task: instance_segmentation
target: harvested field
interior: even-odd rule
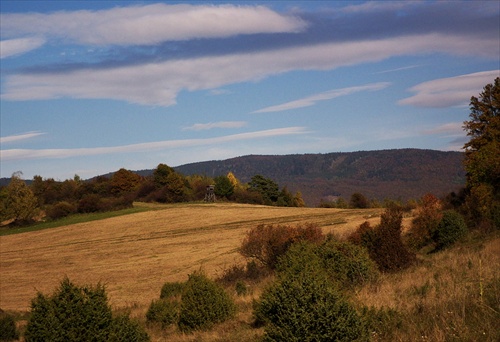
[[[65,275],[77,284],[88,284],[105,283],[111,304],[116,308],[137,306],[146,308],[153,298],[157,298],[164,281],[184,281],[189,273],[201,268],[213,277],[232,264],[243,261],[237,250],[246,232],[259,224],[314,222],[321,226],[325,233],[333,232],[342,236],[366,220],[377,223],[382,209],[348,210],[317,208],[291,208],[217,203],[213,204],[187,204],[165,205],[159,210],[144,212],[97,221],[76,224],[62,227],[0,237],[0,307],[4,310],[24,311],[29,309],[30,302],[37,292],[50,293],[56,288]]]

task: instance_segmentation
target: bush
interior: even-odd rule
[[[163,329],[175,323],[177,323],[179,315],[179,311],[180,307],[179,302],[171,300],[165,299],[160,299],[152,301],[152,302],[146,314],[146,318],[148,322],[155,323],[160,323]]]
[[[26,342],[33,341],[107,341],[112,336],[117,336],[121,334],[127,334],[132,330],[139,329],[135,323],[128,321],[132,326],[128,325],[123,319],[116,321],[112,318],[112,314],[107,298],[104,287],[100,284],[95,287],[78,287],[71,283],[67,277],[61,283],[58,289],[51,297],[38,293],[36,298],[32,300],[31,309],[31,316],[26,327],[25,338]],[[142,336],[148,336],[141,332]]]
[[[236,308],[232,300],[226,293],[223,288],[209,279],[203,273],[195,273],[190,275],[185,287],[182,295],[178,326],[181,331],[186,332],[190,332],[194,330],[205,330],[210,328],[216,323],[222,322],[232,317],[235,313]]]
[[[114,318],[111,325],[109,334],[107,342],[121,342],[125,341],[142,342],[146,342],[150,341],[149,336],[139,322],[130,319],[129,315],[123,315],[123,314]]]
[[[15,321],[12,315],[10,315],[0,310],[0,341],[10,341],[17,340],[19,337],[19,333],[17,329]]]
[[[367,248],[370,258],[375,261],[378,267],[381,272],[395,272],[406,268],[412,265],[416,260],[415,254],[410,252],[403,242],[401,236],[402,211],[397,207],[392,207],[387,209],[381,216],[381,223],[372,229],[367,223],[361,225],[348,239],[353,242],[360,242],[363,246]]]
[[[185,285],[185,283],[179,282],[166,282],[162,287],[160,294],[160,299],[167,299],[179,296],[181,295]]]
[[[441,201],[431,194],[427,194],[422,197],[421,204],[417,209],[415,217],[412,221],[411,227],[409,233],[409,242],[412,247],[416,249],[419,249],[432,242],[432,237],[442,217],[442,205]]]
[[[332,282],[320,273],[304,272],[296,276],[288,276],[281,279],[265,291],[262,295],[260,301],[255,304],[254,315],[258,321],[266,323],[264,341],[353,341],[368,340],[367,330],[362,319],[348,302],[334,286]]]
[[[64,201],[63,201],[49,207],[46,211],[48,217],[52,219],[57,219],[65,217],[69,215],[77,212],[77,210],[76,206],[68,202]]]
[[[368,208],[370,207],[370,203],[369,201],[363,194],[359,193],[355,193],[353,194],[352,194],[350,199],[349,206],[352,208],[357,208],[361,209]]]
[[[297,226],[283,225],[260,225],[250,230],[244,240],[240,249],[240,253],[247,258],[252,258],[256,260],[262,265],[270,269],[274,269],[280,256],[284,255],[290,246],[294,243],[300,241],[309,241],[315,243],[319,243],[323,242],[325,238],[319,226],[309,223]]]
[[[349,288],[360,285],[377,278],[378,273],[376,264],[371,260],[366,250],[359,246],[346,242],[337,241],[329,238],[326,242],[319,246],[308,243],[300,243],[293,245],[285,255],[280,260],[277,267],[278,274],[297,275],[305,271],[312,270],[317,271],[322,270],[327,274],[330,280],[335,282],[343,288]]]
[[[467,234],[467,226],[464,219],[460,214],[453,210],[449,210],[444,212],[441,220],[438,225],[436,230],[433,235],[433,239],[436,244],[436,249],[439,250],[448,247]]]

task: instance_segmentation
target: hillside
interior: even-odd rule
[[[210,177],[227,174],[230,170],[243,182],[248,182],[253,175],[260,174],[275,181],[282,187],[286,185],[291,192],[301,191],[307,206],[316,206],[323,199],[329,200],[338,195],[348,199],[352,193],[359,192],[372,199],[382,200],[386,198],[401,199],[419,198],[430,191],[439,196],[456,190],[465,183],[465,172],[463,166],[463,153],[413,149],[399,149],[397,150],[366,151],[342,153],[286,155],[282,156],[264,155],[250,155],[219,161],[211,161],[188,164],[176,167],[176,170],[186,175],[197,174],[204,174]]]
[[[0,267],[2,274],[0,285],[0,309],[21,311],[26,310],[37,291],[50,293],[65,275],[79,283],[106,283],[112,304],[118,307],[133,305],[147,307],[152,299],[157,297],[163,283],[167,281],[184,281],[189,273],[201,268],[214,277],[228,267],[242,260],[237,250],[247,231],[260,224],[311,222],[316,223],[327,233],[345,234],[366,220],[376,220],[381,209],[347,210],[316,208],[293,208],[218,203],[214,204],[189,204],[155,205],[155,210],[102,220],[14,235],[0,236]]]

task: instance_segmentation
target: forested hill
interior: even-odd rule
[[[369,198],[382,200],[386,198],[406,200],[412,198],[418,198],[429,192],[439,196],[456,190],[465,184],[465,172],[463,166],[463,153],[413,149],[398,149],[394,150],[366,151],[343,153],[287,155],[282,156],[272,155],[250,155],[219,161],[212,161],[193,163],[174,168],[185,175],[202,174],[209,176],[226,175],[230,170],[241,182],[248,182],[252,176],[259,174],[272,179],[282,187],[286,185],[291,192],[301,191],[307,206],[316,206],[323,199],[329,200],[336,196],[341,196],[347,199],[355,192],[360,192]]]

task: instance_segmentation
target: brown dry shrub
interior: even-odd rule
[[[416,249],[419,249],[432,242],[432,237],[438,226],[442,218],[443,203],[432,194],[426,194],[421,199],[421,205],[416,209],[415,216],[412,222],[408,236],[409,245]]]
[[[401,237],[402,227],[402,220],[403,212],[397,207],[392,207],[387,209],[381,216],[381,223],[373,228],[367,222],[363,223],[359,228],[348,237],[348,240],[354,243],[359,244],[367,248],[371,259],[377,263],[378,267],[381,272],[395,272],[409,267],[416,261],[416,257],[414,253],[410,252],[403,242]]]
[[[255,260],[263,266],[269,269],[275,269],[277,263],[280,256],[284,255],[292,244],[299,241],[307,241],[318,244],[324,241],[325,237],[322,232],[321,228],[317,225],[312,223],[306,223],[295,226],[287,225],[259,225],[249,231],[244,239],[240,248],[240,253],[245,257]]]

